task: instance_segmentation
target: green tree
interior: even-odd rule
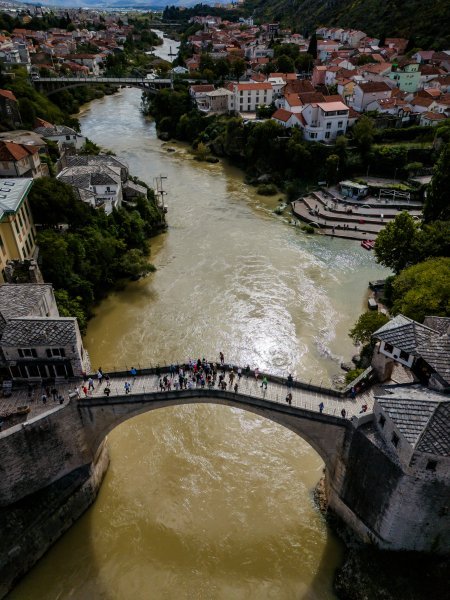
[[[122,276],[129,277],[133,279],[137,279],[151,272],[155,271],[155,267],[150,263],[149,264],[148,259],[142,251],[137,249],[130,249],[120,258],[119,269]]]
[[[395,279],[393,283],[393,306],[392,310],[394,314],[401,313],[419,322],[423,321],[426,316],[450,316],[450,257],[439,257],[430,259],[405,269]]]
[[[332,185],[334,183],[338,180],[338,173],[340,160],[339,156],[335,154],[331,154],[326,160],[326,165],[327,181],[328,185]]]
[[[55,296],[60,316],[65,317],[77,317],[79,328],[82,333],[85,333],[87,325],[87,317],[82,305],[82,299],[80,296],[74,297],[70,297],[67,290],[55,290]]]
[[[415,250],[416,240],[418,232],[418,224],[407,211],[403,211],[381,231],[378,236],[375,245],[374,250],[377,261],[384,266],[390,268],[396,273],[398,273],[407,266],[416,262]]]
[[[389,321],[388,317],[380,312],[371,311],[367,311],[360,316],[352,329],[349,331],[349,335],[355,344],[365,344],[370,343],[372,334]]]
[[[427,259],[431,257],[436,257],[441,256],[446,257],[450,257],[450,221],[435,221],[423,225],[418,232],[415,243],[415,253],[417,258],[416,263]]]
[[[25,98],[19,98],[19,109],[22,121],[25,127],[32,129],[35,127],[36,114],[35,107],[32,101],[28,98],[24,97]]]
[[[371,147],[374,138],[375,132],[375,128],[373,120],[365,115],[363,115],[357,122],[353,127],[352,132],[354,140],[363,155],[368,153]]]
[[[294,61],[288,56],[286,55],[282,55],[277,58],[277,63],[279,72],[284,73],[290,73],[295,72],[295,68]]]
[[[246,70],[246,64],[244,60],[239,58],[232,62],[231,68],[231,72],[234,76],[239,83],[240,78],[244,75],[244,74]]]
[[[49,227],[55,226],[61,224],[67,224],[72,228],[76,229],[91,222],[93,217],[93,210],[87,205],[82,202],[76,197],[72,187],[56,179],[48,177],[44,177],[35,180],[29,194],[30,206],[36,223]]]
[[[296,69],[300,72],[308,72],[312,71],[313,66],[314,62],[314,57],[308,53],[302,53],[295,59],[295,63]]]
[[[317,57],[317,38],[316,33],[313,33],[310,39],[307,53],[310,54],[315,60]]]
[[[434,220],[441,220],[446,221],[450,220],[450,143],[447,143],[443,148],[433,170],[433,176],[430,184],[428,188],[423,212],[425,221],[430,222]]]

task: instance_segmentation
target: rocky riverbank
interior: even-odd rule
[[[343,541],[346,547],[343,564],[336,570],[333,587],[336,594],[341,600],[450,600],[449,574],[450,570],[450,557],[446,557],[410,552],[396,552],[380,551],[373,547],[361,544],[354,535],[336,515],[328,510],[325,486],[325,477],[321,477],[314,491],[314,499],[319,509],[324,515],[330,525]]]

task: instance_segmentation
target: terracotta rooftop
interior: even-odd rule
[[[32,145],[24,145],[9,141],[1,140],[0,143],[0,161],[4,161],[7,162],[12,161],[17,162],[30,155],[36,154],[39,149]]]
[[[281,108],[274,112],[271,118],[276,119],[285,122],[287,122],[291,117],[293,113],[284,109]]]

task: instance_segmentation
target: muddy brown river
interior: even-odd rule
[[[16,600],[197,600],[332,599],[332,576],[342,557],[342,547],[314,506],[311,493],[322,472],[323,462],[307,443],[283,427],[240,410],[215,405],[190,406],[157,410],[124,423],[109,435],[111,465],[96,503],[43,558],[9,597]],[[221,350],[228,361],[281,373],[292,372],[296,377],[329,385],[342,359],[349,360],[353,351],[347,332],[364,307],[368,280],[385,274],[359,243],[308,235],[290,223],[290,215],[276,216],[273,212],[280,196],[265,199],[244,183],[242,172],[228,165],[195,162],[184,145],[158,141],[153,124],[140,114],[140,91],[126,88],[115,95],[90,103],[81,113],[82,132],[126,161],[132,172],[150,184],[162,174],[168,208],[169,230],[152,241],[152,256],[157,272],[108,297],[97,309],[84,338],[94,367],[135,367],[201,356],[216,360]]]

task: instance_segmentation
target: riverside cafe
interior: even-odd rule
[[[367,196],[369,192],[369,186],[348,180],[339,183],[340,193],[344,197],[352,198],[358,200],[363,198]]]

